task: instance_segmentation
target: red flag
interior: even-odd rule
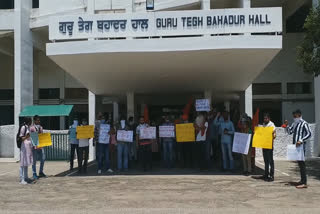
[[[252,122],[252,129],[254,132],[255,127],[259,125],[259,111],[260,111],[258,107],[253,117]]]
[[[149,112],[148,107],[149,106],[145,105],[144,112],[144,119],[145,123],[149,123]]]

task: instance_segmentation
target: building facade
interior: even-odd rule
[[[147,104],[151,115],[156,118],[168,112],[179,115],[179,110],[183,108],[190,98],[208,98],[216,106],[223,105],[227,110],[244,112],[252,116],[258,107],[261,112],[270,112],[277,125],[281,125],[283,119],[291,119],[291,112],[297,108],[302,110],[307,121],[314,123],[320,120],[317,110],[319,106],[319,81],[304,73],[296,63],[296,48],[303,38],[303,24],[309,10],[315,3],[310,0],[274,0],[270,1],[246,0],[154,0],[154,10],[146,11],[146,0],[32,0],[2,0],[0,4],[0,72],[0,125],[15,124],[16,131],[19,123],[19,114],[24,107],[30,105],[73,104],[78,118],[88,118],[90,123],[94,124],[96,112],[103,112],[116,122],[122,116],[138,118]],[[70,118],[43,118],[44,126],[50,129],[64,129],[68,127]],[[8,155],[17,157],[17,148]]]

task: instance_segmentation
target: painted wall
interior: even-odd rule
[[[47,15],[59,12],[76,10],[83,9],[86,7],[86,1],[88,0],[53,0],[55,1],[49,0],[39,0],[39,12],[40,16],[43,15]],[[61,6],[56,6],[59,5]]]

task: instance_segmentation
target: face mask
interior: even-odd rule
[[[302,118],[300,117],[298,118],[294,118],[294,122],[296,123],[300,121]]]
[[[130,125],[132,126],[134,124],[133,121],[130,121],[129,124]]]
[[[125,120],[121,120],[120,123],[121,123],[121,127],[122,129],[125,128]]]

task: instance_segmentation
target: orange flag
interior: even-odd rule
[[[253,117],[252,122],[252,130],[254,130],[257,125],[258,127],[259,121],[259,113],[260,111],[258,107]]]
[[[144,112],[144,121],[147,123],[151,122],[149,120],[149,112],[148,107],[149,106],[145,105]]]

